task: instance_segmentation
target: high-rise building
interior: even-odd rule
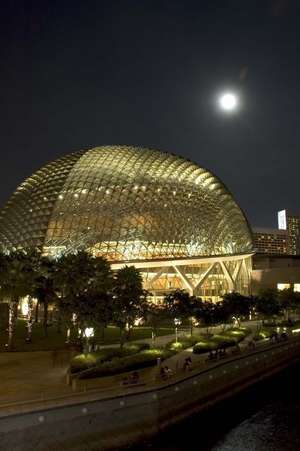
[[[288,254],[288,235],[286,230],[273,229],[269,228],[253,228],[253,237],[254,247],[256,252],[265,254],[280,255],[284,255]]]
[[[278,212],[278,228],[287,232],[288,238],[288,255],[300,255],[300,217],[290,213],[288,210],[282,210]]]

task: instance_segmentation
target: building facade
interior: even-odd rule
[[[227,291],[249,292],[251,272],[251,257],[253,253],[252,235],[246,217],[222,182],[212,173],[181,157],[161,151],[130,146],[104,146],[67,155],[43,167],[22,183],[12,195],[0,215],[0,243],[3,250],[38,248],[44,254],[55,257],[65,253],[86,250],[92,254],[104,256],[115,270],[125,265],[135,265],[142,273],[145,286],[157,300],[168,291],[179,287],[204,298],[217,299]]]
[[[279,229],[287,232],[288,238],[288,255],[300,255],[300,219],[297,215],[293,214],[287,210],[282,210],[278,212],[278,227]]]
[[[287,255],[289,250],[289,242],[287,230],[274,229],[268,228],[252,228],[254,248],[256,252],[266,254],[283,255]]]
[[[253,294],[258,294],[260,290],[269,289],[277,289],[281,290],[286,289],[291,289],[300,293],[300,256],[278,255],[271,255],[255,254],[252,260],[251,283],[251,289]]]

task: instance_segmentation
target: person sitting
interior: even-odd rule
[[[162,367],[161,365],[160,371],[160,375],[161,379],[165,380],[167,377],[166,370],[165,372],[165,367]]]
[[[172,376],[173,375],[173,371],[167,366],[166,365],[164,369],[165,371],[166,377],[168,378]]]
[[[248,342],[248,346],[250,350],[256,349],[255,348],[255,341],[252,339]]]
[[[191,357],[187,357],[184,362],[183,369],[184,371],[188,371],[191,370],[192,362],[192,361]]]
[[[136,371],[134,371],[130,376],[130,383],[133,384],[137,384],[139,381],[139,373]]]

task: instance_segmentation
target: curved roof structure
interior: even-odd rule
[[[129,146],[103,146],[70,154],[46,165],[24,181],[13,194],[2,211],[0,218],[0,241],[7,249],[37,247],[49,254],[87,249],[112,261],[155,259],[166,259],[184,257],[239,254],[252,251],[251,233],[245,216],[227,189],[217,177],[190,161],[175,155],[155,150]]]

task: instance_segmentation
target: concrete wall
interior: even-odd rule
[[[231,396],[234,391],[238,391],[260,379],[278,371],[300,357],[300,339],[292,339],[287,342],[278,344],[217,363],[206,369],[180,380],[175,380],[158,388],[140,389],[134,388],[135,393],[87,402],[78,402],[71,405],[59,406],[33,410],[26,413],[0,414],[0,450],[7,451],[47,450],[64,451],[70,450],[75,451],[117,449],[121,446],[143,439],[158,432],[167,426],[226,397]]]
[[[273,268],[261,270],[253,270],[251,274],[251,280],[252,294],[257,294],[260,290],[268,288],[277,288],[278,283],[300,284],[300,268],[294,268]]]

